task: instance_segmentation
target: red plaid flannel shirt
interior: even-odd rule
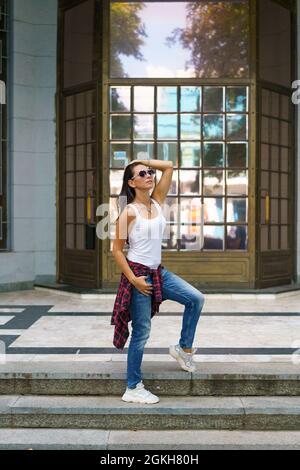
[[[128,322],[131,321],[131,317],[129,308],[131,300],[132,290],[133,285],[128,280],[124,273],[122,273],[121,278],[114,305],[113,312],[111,319],[111,325],[115,325],[113,343],[117,349],[123,349],[129,335]],[[157,269],[153,269],[143,264],[131,261],[126,258],[129,265],[136,277],[145,276],[149,274],[153,274],[153,283],[151,319],[159,310],[159,306],[162,301],[162,283],[161,268],[164,267],[160,264]]]

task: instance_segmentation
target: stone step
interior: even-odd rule
[[[62,429],[56,428],[50,429],[18,428],[1,428],[0,433],[0,450],[107,450],[162,450],[166,451],[171,450],[300,450],[300,431],[233,431],[219,430],[149,431],[121,431],[94,429]]]
[[[300,430],[300,397],[202,397],[178,396],[162,397],[159,403],[151,405],[143,405],[123,402],[120,397],[106,396],[93,397],[89,396],[25,396],[12,395],[8,396],[0,396],[0,428],[69,428],[123,430],[196,430],[213,429],[220,430],[224,429],[233,430]]]
[[[258,396],[300,396],[300,375],[299,366],[290,362],[282,363],[198,363],[198,371],[191,374],[180,369],[179,365],[175,362],[144,362],[143,367],[143,381],[146,387],[159,396]],[[9,362],[0,365],[0,395],[66,395],[103,396],[107,395],[116,396],[123,394],[126,386],[126,362],[52,362],[42,362]]]

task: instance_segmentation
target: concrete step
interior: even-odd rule
[[[300,431],[217,431],[213,430],[193,431],[120,431],[94,430],[62,429],[6,428],[1,428],[0,433],[0,450],[116,450],[198,450],[300,450]]]
[[[198,371],[192,374],[182,370],[178,364],[174,362],[145,362],[142,367],[143,373],[143,381],[146,387],[160,396],[296,396],[300,396],[300,373],[299,366],[290,362],[280,363],[198,363]],[[123,394],[126,386],[126,362],[59,362],[33,362],[9,362],[0,365],[0,395],[66,395],[103,396],[107,395],[116,396]]]
[[[206,429],[225,430],[300,430],[300,397],[202,397],[178,396],[162,397],[159,403],[152,405],[143,405],[123,402],[120,397],[104,396],[95,397],[87,396],[23,396],[12,395],[8,396],[0,396],[0,428],[72,428],[118,430],[202,430]]]

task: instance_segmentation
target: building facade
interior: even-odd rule
[[[292,99],[298,74],[299,2],[291,0],[234,0],[192,2],[176,1],[119,2],[107,0],[1,0],[2,71],[1,80],[6,92],[1,104],[2,146],[0,201],[0,290],[18,289],[49,281],[87,288],[115,288],[120,274],[111,252],[112,240],[124,165],[133,159],[146,157],[173,160],[174,178],[165,204],[167,224],[163,246],[163,264],[196,286],[203,287],[254,289],[297,283],[300,275],[299,234],[300,219],[299,196],[298,106]],[[108,204],[111,223],[107,238],[99,238],[99,225],[108,215],[102,204]]]

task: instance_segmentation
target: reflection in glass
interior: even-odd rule
[[[116,87],[112,86],[110,89],[110,110],[113,112],[130,112],[131,108],[131,87],[129,86],[120,86]]]
[[[245,0],[227,1],[214,2],[208,1],[190,2],[186,1],[111,2],[110,7],[110,36],[109,40],[110,48],[110,77],[117,77],[156,78],[225,77],[247,77],[249,73],[249,2]]]
[[[157,145],[157,158],[161,160],[171,160],[176,167],[177,163],[177,143],[173,142],[158,142]]]
[[[207,250],[223,250],[224,244],[224,227],[222,226],[209,226],[205,225],[204,228],[204,249]]]
[[[246,140],[247,138],[247,119],[246,115],[231,115],[227,114],[226,117],[226,125],[227,139],[230,140]]]
[[[205,142],[203,146],[203,163],[204,167],[223,167],[224,165],[224,144],[222,143],[209,143]]]
[[[183,197],[180,200],[180,219],[181,223],[190,224],[194,224],[199,225],[203,224],[203,213],[201,201],[200,197],[187,198]]]
[[[111,118],[111,127],[110,129],[111,139],[125,139],[129,140],[131,137],[131,116],[129,115],[112,115]]]
[[[66,248],[69,249],[73,249],[74,247],[74,241],[75,229],[75,225],[71,224],[66,224]]]
[[[74,145],[75,141],[75,121],[70,121],[65,123],[65,131],[66,141],[66,145]]]
[[[85,209],[85,199],[81,198],[77,198],[76,201],[76,219],[77,223],[84,223],[85,221],[84,213]]]
[[[227,195],[232,196],[243,196],[248,194],[248,176],[247,171],[243,171],[238,170],[234,171],[228,171],[227,174]]]
[[[219,197],[220,198],[204,198],[204,206],[203,211],[204,223],[217,223],[224,222],[224,199]]]
[[[200,87],[181,87],[180,90],[181,95],[180,98],[180,111],[183,112],[200,112],[201,110],[201,91]]]
[[[134,111],[141,112],[153,112],[154,110],[154,87],[152,86],[135,86],[133,90],[134,90]]]
[[[164,139],[163,140],[167,139],[176,140],[177,138],[177,115],[169,115],[171,114],[162,115],[158,114],[160,115],[157,115],[157,138],[160,140]]]
[[[243,226],[239,225],[240,226],[227,226],[226,247],[227,249],[236,250],[246,250],[247,248],[247,226]]]
[[[279,173],[271,172],[271,196],[274,197],[278,197],[279,195]]]
[[[272,226],[270,227],[271,245],[271,250],[278,250],[279,248],[279,227],[277,226]]]
[[[176,197],[167,197],[164,202],[162,206],[163,213],[165,217],[167,222],[171,222],[176,223],[178,222],[178,213],[179,209],[178,198]]]
[[[281,226],[281,249],[286,250],[284,249],[289,249],[288,231],[288,226]]]
[[[224,111],[224,88],[222,87],[210,86],[206,86],[204,87],[203,88],[203,111],[206,112],[220,112]]]
[[[75,196],[75,173],[67,173],[66,176],[66,195],[67,197],[71,197]]]
[[[282,173],[281,176],[281,197],[283,198],[287,198],[288,196],[288,174]]]
[[[228,198],[227,201],[227,222],[232,223],[246,223],[247,221],[247,199]]]
[[[178,194],[178,170],[173,170],[171,186],[170,187],[168,194],[172,195],[177,194]],[[161,175],[158,174],[162,172],[160,172],[156,171],[157,184],[160,179]]]
[[[75,219],[74,215],[75,213],[75,203],[74,205],[75,199],[73,198],[67,198],[66,201],[66,222],[69,223],[73,223],[75,222],[74,218]]]
[[[282,199],[281,202],[281,206],[280,223],[283,224],[287,224],[288,222],[288,200],[286,199]]]
[[[153,159],[153,152],[154,144],[152,143],[138,142],[134,142],[133,151],[133,159],[137,159],[141,160],[146,159]]]
[[[85,162],[85,153],[84,155],[85,146],[83,145],[78,145],[80,146],[76,146],[76,170],[84,170]]]
[[[75,170],[74,166],[75,162],[75,151],[76,147],[68,147],[65,149],[66,161],[66,171],[73,171]]]
[[[224,194],[224,175],[222,170],[205,170],[204,172],[203,185],[203,194],[207,196],[211,196],[222,195]]]
[[[222,140],[224,137],[224,119],[223,115],[204,115],[203,118],[203,139],[208,140]]]
[[[110,148],[110,164],[112,168],[118,167],[122,167],[122,168],[129,163],[130,155],[130,144],[128,143],[111,143]]]
[[[177,112],[177,87],[164,87],[158,86],[157,89],[157,112]]]
[[[183,194],[200,194],[200,171],[194,170],[181,170],[180,173],[179,177],[180,181],[180,193]]]
[[[289,152],[288,148],[281,147],[281,171],[286,172],[288,172],[289,168]]]
[[[76,196],[83,197],[85,196],[85,172],[77,172],[76,175]]]
[[[177,240],[179,237],[179,229],[178,225],[173,224],[169,224],[167,223],[163,234],[162,245],[162,249],[168,249],[166,250],[176,249],[177,247]]]
[[[115,195],[119,195],[122,186],[124,170],[111,170],[110,173],[110,194]]]
[[[134,117],[134,138],[137,139],[153,140],[154,126],[154,118],[153,114],[135,114]]]
[[[203,245],[203,226],[199,225],[180,225],[180,233],[179,248],[182,250],[196,250],[198,251],[202,249]]]
[[[247,99],[247,88],[245,87],[227,87],[226,92],[226,111],[229,112],[247,112],[248,110]]]
[[[182,142],[181,145],[181,167],[187,167],[200,166],[200,141],[199,143],[193,142]]]
[[[200,138],[200,118],[201,120],[200,115],[192,114],[182,114],[181,117],[181,139],[193,139],[199,140]]]
[[[118,205],[117,204],[117,199],[119,199],[115,197],[111,197],[109,200],[109,214],[108,212],[109,217],[109,221],[111,225],[113,225],[118,217],[119,213]]]

